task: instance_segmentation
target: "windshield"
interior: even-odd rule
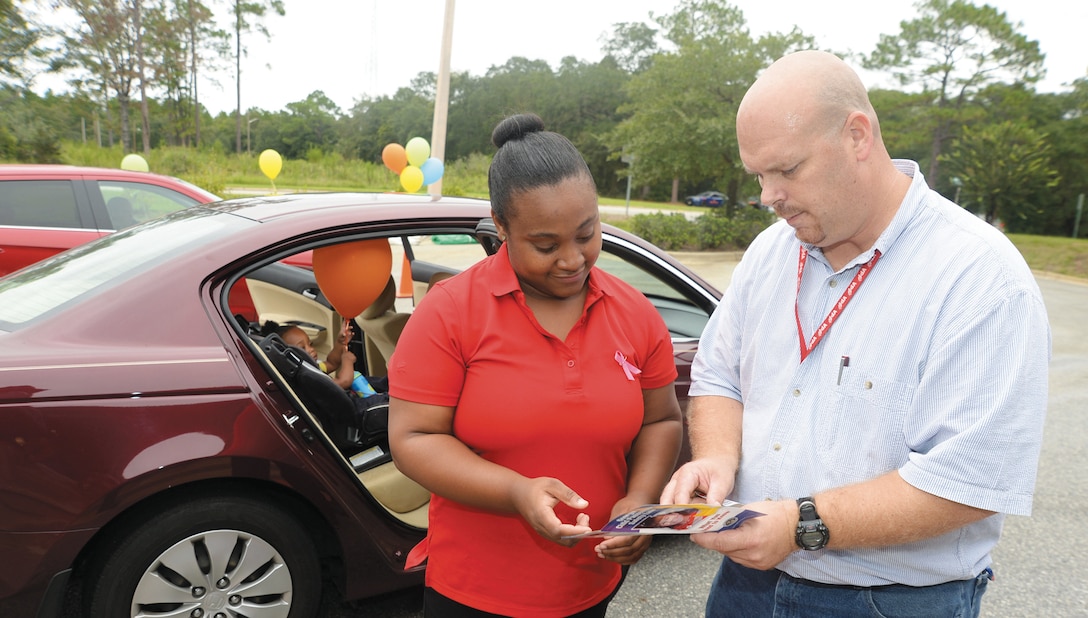
[[[198,207],[192,207],[80,246],[38,263],[0,280],[0,329],[12,331],[39,317],[56,310],[90,293],[108,288],[137,271],[143,271],[169,259],[181,251],[213,243],[243,227],[254,224],[250,220]]]

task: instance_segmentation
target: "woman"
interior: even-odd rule
[[[656,501],[675,464],[681,440],[681,417],[673,386],[676,374],[669,333],[658,313],[641,293],[594,266],[602,246],[596,187],[585,161],[568,139],[544,129],[535,115],[515,115],[500,122],[491,138],[498,149],[488,173],[492,212],[502,245],[498,252],[458,275],[436,285],[414,311],[391,359],[390,445],[398,468],[432,492],[428,537],[413,554],[427,554],[426,616],[601,616],[622,580],[623,566],[636,562],[650,545],[647,537],[630,536],[575,541],[562,538],[588,531],[637,506]]]

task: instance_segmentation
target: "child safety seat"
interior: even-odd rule
[[[259,346],[304,405],[317,419],[336,447],[345,453],[352,453],[371,445],[387,441],[388,404],[387,399],[375,405],[371,405],[364,399],[351,396],[330,377],[319,369],[311,356],[299,347],[288,345],[279,335],[269,334],[259,342]]]

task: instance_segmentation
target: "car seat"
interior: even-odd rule
[[[116,230],[121,230],[136,224],[137,222],[135,218],[132,204],[130,200],[124,197],[117,196],[110,199],[107,203],[107,210],[110,217],[112,227]]]
[[[370,407],[357,406],[350,395],[317,367],[311,356],[299,347],[288,345],[279,335],[271,334],[260,340],[259,346],[304,405],[317,420],[337,448],[343,453],[353,453],[377,443],[387,443],[388,402]]]
[[[356,318],[356,322],[363,333],[367,368],[371,375],[383,375],[387,373],[388,362],[391,357],[398,339],[410,315],[409,313],[399,313],[395,310],[396,294],[396,283],[391,275],[389,280],[377,299]]]

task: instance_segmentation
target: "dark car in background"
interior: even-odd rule
[[[695,206],[716,207],[720,207],[725,204],[726,198],[724,194],[716,191],[705,191],[695,195],[689,196],[685,198],[685,204]]]
[[[360,431],[345,392],[274,336],[262,336],[256,326],[268,320],[303,327],[323,356],[332,347],[341,320],[309,269],[290,264],[290,257],[351,241],[389,254],[358,271],[359,283],[381,283],[379,297],[354,317],[359,372],[381,376],[400,329],[432,282],[465,269],[500,246],[487,201],[398,194],[310,194],[234,200],[185,208],[48,258],[0,280],[0,553],[0,616],[251,616],[319,616],[323,591],[337,590],[343,599],[358,599],[422,584],[422,567],[405,572],[406,553],[426,534],[429,493],[396,470],[383,436]],[[635,236],[605,224],[598,267],[616,274],[642,291],[662,315],[672,335],[678,372],[677,394],[684,402],[699,336],[721,293],[666,253]],[[236,288],[247,287],[258,319],[242,317],[232,300]]]
[[[0,275],[8,274],[47,257],[126,227],[190,206],[218,201],[219,197],[194,185],[174,177],[117,169],[55,165],[18,165],[0,165]]]

